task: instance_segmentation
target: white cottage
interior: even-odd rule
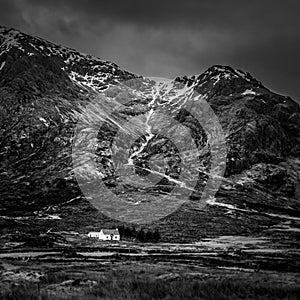
[[[120,235],[118,230],[117,228],[115,229],[101,229],[101,231],[97,232],[90,232],[88,233],[88,237],[95,238],[102,240],[120,240]]]

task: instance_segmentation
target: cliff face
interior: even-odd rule
[[[199,76],[179,77],[168,82],[157,82],[126,72],[116,65],[14,30],[2,27],[0,32],[0,207],[2,215],[30,216],[28,220],[35,220],[38,215],[53,212],[62,219],[54,221],[61,227],[73,225],[76,229],[92,222],[112,222],[103,216],[96,215],[80,190],[74,175],[71,155],[74,131],[78,117],[89,104],[101,101],[101,93],[108,100],[125,103],[125,108],[115,116],[114,124],[104,115],[104,125],[99,132],[96,152],[97,162],[104,170],[101,174],[107,185],[115,194],[141,201],[147,201],[151,198],[170,194],[180,174],[180,153],[172,141],[157,133],[159,126],[167,128],[167,132],[176,132],[179,141],[184,143],[186,138],[183,131],[167,121],[157,112],[162,108],[167,109],[178,122],[190,129],[201,152],[200,161],[203,167],[190,201],[177,211],[156,223],[165,233],[165,238],[170,239],[180,231],[183,237],[190,236],[214,235],[220,233],[253,232],[265,227],[284,222],[299,222],[300,192],[299,188],[300,170],[300,106],[290,98],[273,93],[248,73],[225,66],[213,66]],[[206,173],[209,169],[211,155],[206,134],[196,121],[184,108],[192,92],[208,102],[218,118],[225,134],[227,149],[225,177],[218,193],[213,197],[206,199],[206,208],[197,209],[197,200],[207,180]],[[145,128],[143,136],[135,140],[128,153],[130,160],[140,178],[150,175],[154,157],[160,155],[168,159],[167,170],[165,165],[155,167],[161,178],[154,187],[142,188],[132,177],[122,178],[115,172],[110,149],[120,127],[132,117],[144,115],[140,125]],[[71,223],[70,214],[78,220],[77,224]],[[120,87],[122,82],[127,82],[126,92]],[[190,178],[192,175],[193,165],[190,165]]]

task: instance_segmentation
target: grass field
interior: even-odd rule
[[[143,243],[126,239],[119,242],[103,242],[87,238],[84,234],[65,232],[56,233],[52,232],[47,235],[33,236],[27,235],[16,243],[2,237],[4,242],[0,254],[0,299],[22,300],[33,299],[41,300],[68,299],[80,300],[107,299],[125,300],[162,299],[166,300],[209,299],[215,300],[220,299],[300,299],[299,252],[296,244],[291,243],[283,244],[269,236],[222,236],[193,243]]]
[[[43,300],[62,299],[85,299],[89,300],[100,299],[113,299],[122,300],[129,299],[136,300],[165,299],[163,300],[196,299],[224,300],[231,299],[268,299],[272,300],[281,299],[299,299],[300,291],[300,287],[277,286],[275,287],[267,283],[263,282],[252,283],[230,279],[211,279],[203,281],[199,280],[178,279],[176,280],[156,280],[149,278],[140,279],[132,274],[124,278],[111,278],[103,280],[72,280],[68,279],[60,282],[61,278],[57,278],[57,284],[53,278],[48,282],[15,286],[9,290],[1,292],[1,299],[6,300],[10,300],[39,299]]]

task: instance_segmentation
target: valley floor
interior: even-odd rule
[[[64,232],[60,233],[70,243],[66,245],[57,243],[51,247],[37,247],[6,243],[0,250],[0,299],[140,299],[299,299],[300,289],[300,267],[299,263],[300,251],[296,247],[285,247],[266,236],[222,236],[211,239],[204,239],[196,243],[181,244],[177,243],[138,243],[130,241],[112,242],[102,242],[86,238],[85,235]]]

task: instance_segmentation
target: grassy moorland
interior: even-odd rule
[[[60,299],[85,299],[89,300],[100,299],[116,299],[121,300],[130,299],[134,300],[151,299],[209,299],[213,300],[222,299],[268,299],[272,300],[281,299],[299,299],[300,287],[277,285],[270,284],[259,280],[255,282],[238,280],[230,278],[201,280],[182,278],[177,278],[161,280],[145,276],[142,278],[135,274],[127,274],[124,278],[117,275],[103,279],[93,280],[89,279],[75,280],[64,276],[46,277],[40,282],[13,286],[11,289],[0,291],[1,300],[41,299],[45,300]]]
[[[119,243],[103,243],[86,240],[87,245],[72,249],[63,247],[50,248],[32,247],[8,249],[0,251],[0,300],[24,300],[85,299],[89,300],[98,299],[134,300],[151,299],[210,299],[214,300],[223,299],[299,299],[300,289],[300,280],[295,251],[290,253],[291,249],[272,249],[267,239],[244,237],[225,237],[196,244],[169,244],[165,243],[145,244],[123,241]],[[232,251],[233,243],[238,250]]]

